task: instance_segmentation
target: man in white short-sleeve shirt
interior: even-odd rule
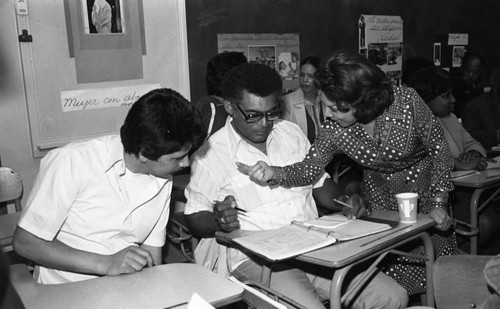
[[[36,263],[34,276],[39,283],[52,284],[84,280],[98,276],[131,273],[162,262],[161,249],[165,242],[172,182],[171,175],[189,165],[189,151],[198,147],[205,135],[202,128],[200,116],[181,95],[171,89],[158,89],[145,94],[133,105],[128,113],[119,135],[110,135],[86,141],[73,143],[50,152],[42,159],[39,172],[14,236],[14,248],[18,254]]]
[[[253,230],[267,230],[288,225],[294,220],[304,221],[318,217],[316,204],[336,212],[342,209],[332,200],[344,194],[324,172],[314,185],[291,188],[260,186],[251,181],[249,177],[239,172],[236,163],[254,164],[257,160],[280,166],[300,161],[306,156],[310,146],[309,142],[298,126],[285,120],[279,120],[280,112],[277,96],[282,86],[280,77],[276,71],[264,65],[245,63],[229,70],[223,78],[222,89],[226,110],[230,116],[224,127],[210,137],[200,149],[194,154],[191,167],[191,178],[185,192],[187,200],[185,213],[189,228],[193,234],[204,238],[198,246],[196,254],[197,262],[220,273],[224,273],[221,269],[225,268],[240,280],[260,281],[261,266],[263,261],[255,256],[249,256],[238,250],[221,247],[215,249],[211,245],[216,231],[229,232],[236,229]],[[321,301],[328,296],[333,273],[298,263],[279,262],[273,265],[271,288],[308,308],[325,308]],[[405,290],[389,277],[379,272],[355,300],[353,308],[402,308],[406,305],[407,297]],[[357,204],[355,216],[362,216],[366,210],[362,199],[357,195],[350,198],[348,202]],[[246,213],[239,212],[234,207],[242,208]]]

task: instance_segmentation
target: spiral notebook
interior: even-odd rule
[[[288,226],[277,229],[253,232],[253,233],[242,237],[236,238],[233,241],[248,249],[254,253],[272,261],[276,261],[286,259],[330,245],[340,241],[344,241],[354,239],[391,229],[391,225],[386,223],[374,222],[362,219],[352,220],[347,220],[343,215],[328,215],[320,218],[305,222],[294,221]]]

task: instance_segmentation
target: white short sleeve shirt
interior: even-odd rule
[[[274,126],[267,140],[267,155],[258,150],[241,138],[231,125],[231,118],[227,119],[226,125],[217,132],[195,153],[191,167],[191,178],[185,192],[187,200],[184,214],[190,214],[202,211],[213,211],[213,201],[222,200],[229,195],[233,195],[239,207],[246,210],[248,216],[238,218],[242,229],[249,230],[263,230],[277,228],[289,224],[294,220],[308,220],[318,217],[317,209],[312,194],[313,185],[290,188],[277,187],[273,188],[260,186],[251,181],[249,177],[238,171],[236,161],[251,165],[260,160],[275,166],[285,166],[302,160],[308,152],[310,145],[307,139],[297,125],[285,120],[275,121]],[[231,249],[228,255],[229,266],[231,271],[247,257],[237,250]],[[322,186],[327,174],[325,173],[313,186]]]
[[[39,173],[35,181],[33,189],[28,198],[27,206],[19,223],[20,227],[42,239],[49,241],[56,239],[73,248],[105,255],[113,254],[131,245],[145,244],[150,246],[161,247],[165,242],[172,183],[170,179],[161,179],[151,175],[133,174],[124,167],[123,148],[119,135],[112,135],[88,141],[74,143],[50,152],[42,159]],[[90,279],[96,276],[73,273],[37,266],[35,272],[36,280],[41,283],[60,283]]]

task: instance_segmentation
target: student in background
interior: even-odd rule
[[[83,280],[105,275],[117,275],[136,272],[162,262],[161,249],[165,242],[167,221],[169,217],[169,205],[172,186],[171,175],[189,164],[188,152],[192,149],[196,149],[205,138],[199,115],[187,100],[175,91],[168,89],[158,89],[145,94],[135,102],[129,111],[118,135],[112,135],[81,142],[76,142],[50,152],[42,159],[39,172],[14,236],[13,243],[15,251],[20,255],[36,263],[34,277],[39,283],[52,284]]]
[[[193,234],[204,238],[197,248],[196,261],[213,270],[217,265],[217,272],[224,274],[223,268],[228,266],[230,272],[240,280],[251,280],[260,282],[260,274],[263,261],[255,256],[249,256],[238,250],[222,248],[215,250],[211,246],[216,240],[206,238],[221,230],[227,232],[240,228],[246,230],[263,230],[284,227],[294,220],[302,221],[317,218],[316,202],[332,210],[341,210],[340,206],[333,202],[333,198],[342,196],[342,191],[322,172],[313,184],[297,188],[277,188],[261,187],[237,170],[236,161],[250,162],[262,160],[280,165],[303,159],[310,146],[305,136],[295,124],[279,119],[280,111],[276,95],[281,91],[282,83],[279,75],[274,69],[258,64],[243,64],[228,71],[223,80],[223,95],[227,100],[224,107],[230,116],[225,125],[204,144],[193,157],[191,179],[186,190],[187,202],[185,212],[190,230]],[[274,264],[270,282],[272,289],[311,309],[324,307],[320,300],[329,296],[332,272],[302,264],[284,262]],[[385,274],[377,273],[355,300],[352,308],[405,308],[407,301],[406,292]],[[356,195],[350,197],[349,202],[355,205],[354,215],[359,217],[365,214],[364,201]],[[244,216],[237,212],[235,206],[245,210]],[[344,207],[344,211],[350,212],[350,208]]]
[[[484,62],[480,56],[472,53],[467,53],[462,60],[462,65],[457,69],[452,69],[451,71],[453,94],[456,100],[455,113],[458,118],[462,118],[463,114],[463,110],[468,103],[473,99],[480,96],[484,93],[485,79],[484,67]]]
[[[315,56],[311,56],[302,60],[300,64],[299,83],[300,87],[291,93],[281,97],[282,118],[289,121],[296,123],[307,137],[312,144],[316,135],[324,119],[324,108],[319,97],[317,89],[314,83],[314,74],[320,67],[321,59]]]
[[[486,157],[487,153],[483,146],[470,135],[462,126],[455,115],[452,113],[455,100],[451,91],[451,84],[448,72],[442,69],[434,67],[420,69],[414,75],[410,77],[409,86],[413,87],[422,98],[428,105],[439,122],[442,126],[452,154],[455,163],[454,170],[484,170],[487,165],[487,161],[491,160]],[[484,248],[489,243],[493,241],[498,230],[498,223],[500,220],[500,212],[493,207],[489,207],[479,215],[479,228],[481,235],[479,245]],[[453,195],[453,202],[454,216],[463,221],[470,222],[470,207],[471,191],[459,188],[455,188]]]
[[[269,166],[267,162],[262,161],[250,167],[242,167],[241,171],[249,176],[254,181],[265,187],[269,186],[298,187],[312,183],[331,160],[336,151],[342,151],[364,168],[361,192],[372,208],[399,211],[394,194],[405,192],[414,192],[419,194],[418,213],[429,215],[437,224],[431,235],[434,243],[436,256],[455,254],[457,247],[454,230],[450,228],[453,221],[449,213],[448,194],[453,188],[450,178],[450,172],[453,166],[453,160],[442,129],[430,110],[414,90],[404,87],[393,86],[384,73],[372,62],[355,52],[345,51],[336,51],[328,61],[326,69],[316,72],[315,77],[321,91],[321,99],[328,108],[327,120],[323,124],[319,134],[304,161],[287,166],[281,165]],[[403,257],[387,257],[387,272],[412,295],[425,292],[425,265],[420,261]],[[424,254],[425,249],[419,241],[409,243],[408,251]]]
[[[471,101],[466,106],[462,118],[463,125],[467,131],[487,149],[491,149],[491,147],[500,145],[500,68],[496,68],[490,76],[491,91]]]
[[[477,141],[463,128],[458,119],[453,113],[455,99],[451,90],[451,84],[448,72],[442,69],[435,67],[429,67],[417,71],[410,77],[408,85],[416,90],[419,95],[427,104],[443,128],[449,146],[453,157],[455,161],[454,169],[459,170],[469,170],[473,169],[481,171],[485,169],[487,165],[487,161],[486,157],[487,153],[483,146]]]
[[[224,100],[221,95],[221,85],[222,79],[227,70],[240,64],[247,62],[247,58],[243,53],[237,52],[224,52],[211,58],[207,64],[206,79],[207,96],[203,97],[195,104],[195,108],[201,113],[203,120],[203,124],[207,133],[207,138],[224,126],[227,116],[227,114],[224,108]]]

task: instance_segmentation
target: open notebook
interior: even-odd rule
[[[391,229],[390,224],[369,221],[361,219],[353,220],[349,220],[343,215],[335,214],[326,216],[306,222],[293,221],[290,225],[277,229],[262,231],[258,231],[245,236],[233,239],[235,242],[257,254],[273,261],[282,260],[324,247],[337,242],[358,238]]]

